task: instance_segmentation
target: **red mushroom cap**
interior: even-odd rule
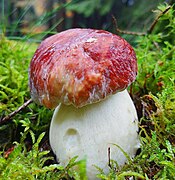
[[[30,88],[32,99],[37,102],[44,105],[48,108],[55,108],[60,102],[66,104],[72,104],[78,108],[87,104],[97,102],[112,94],[125,89],[135,80],[137,72],[137,62],[134,50],[128,42],[120,37],[104,30],[84,29],[71,29],[52,36],[44,40],[37,49],[31,61],[29,72],[30,80]]]

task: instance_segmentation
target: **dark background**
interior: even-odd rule
[[[160,3],[167,3],[172,4],[174,1],[170,0],[114,0],[0,0],[0,19],[1,23],[0,28],[0,32],[12,39],[31,39],[40,40],[55,33],[68,29],[77,27],[102,29],[110,31],[116,34],[116,28],[112,18],[113,15],[117,20],[119,28],[125,30],[139,32],[143,32],[147,30],[155,17],[157,13],[152,13],[157,7]]]

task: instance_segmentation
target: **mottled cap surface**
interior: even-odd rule
[[[84,29],[71,29],[52,36],[42,41],[35,53],[31,61],[29,71],[29,81],[31,96],[33,100],[49,108],[55,108],[60,102],[68,105],[72,104],[78,108],[87,104],[97,102],[113,94],[126,88],[135,80],[137,72],[137,64],[135,52],[131,46],[127,41],[120,37],[104,30]]]

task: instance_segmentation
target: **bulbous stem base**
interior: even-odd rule
[[[125,90],[109,97],[103,101],[80,108],[76,108],[73,106],[60,105],[55,111],[51,122],[50,133],[50,143],[54,153],[55,153],[58,160],[62,165],[66,165],[71,158],[78,155],[79,159],[87,159],[87,174],[89,179],[95,179],[95,176],[98,172],[96,168],[92,165],[95,165],[101,168],[107,173],[109,169],[108,165],[109,159],[109,147],[110,149],[110,158],[117,161],[118,165],[123,165],[127,160],[127,159],[120,149],[113,144],[119,145],[130,157],[134,156],[139,146],[138,132],[138,120],[136,111],[133,103],[126,89]]]

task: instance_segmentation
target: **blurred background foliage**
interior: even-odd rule
[[[144,1],[146,0],[38,0],[1,0],[0,5],[0,22],[2,22],[0,25],[0,31],[10,38],[13,39],[37,39],[39,40],[56,32],[64,31],[63,30],[76,27],[91,28],[104,29],[116,33],[114,24],[112,20],[112,15],[116,18],[118,22],[118,26],[122,29],[126,29],[132,31],[143,31],[147,30],[149,26],[155,17],[152,15],[152,10],[156,9],[157,5],[165,2],[171,4],[174,2],[171,0],[158,0],[154,1],[150,0]]]

